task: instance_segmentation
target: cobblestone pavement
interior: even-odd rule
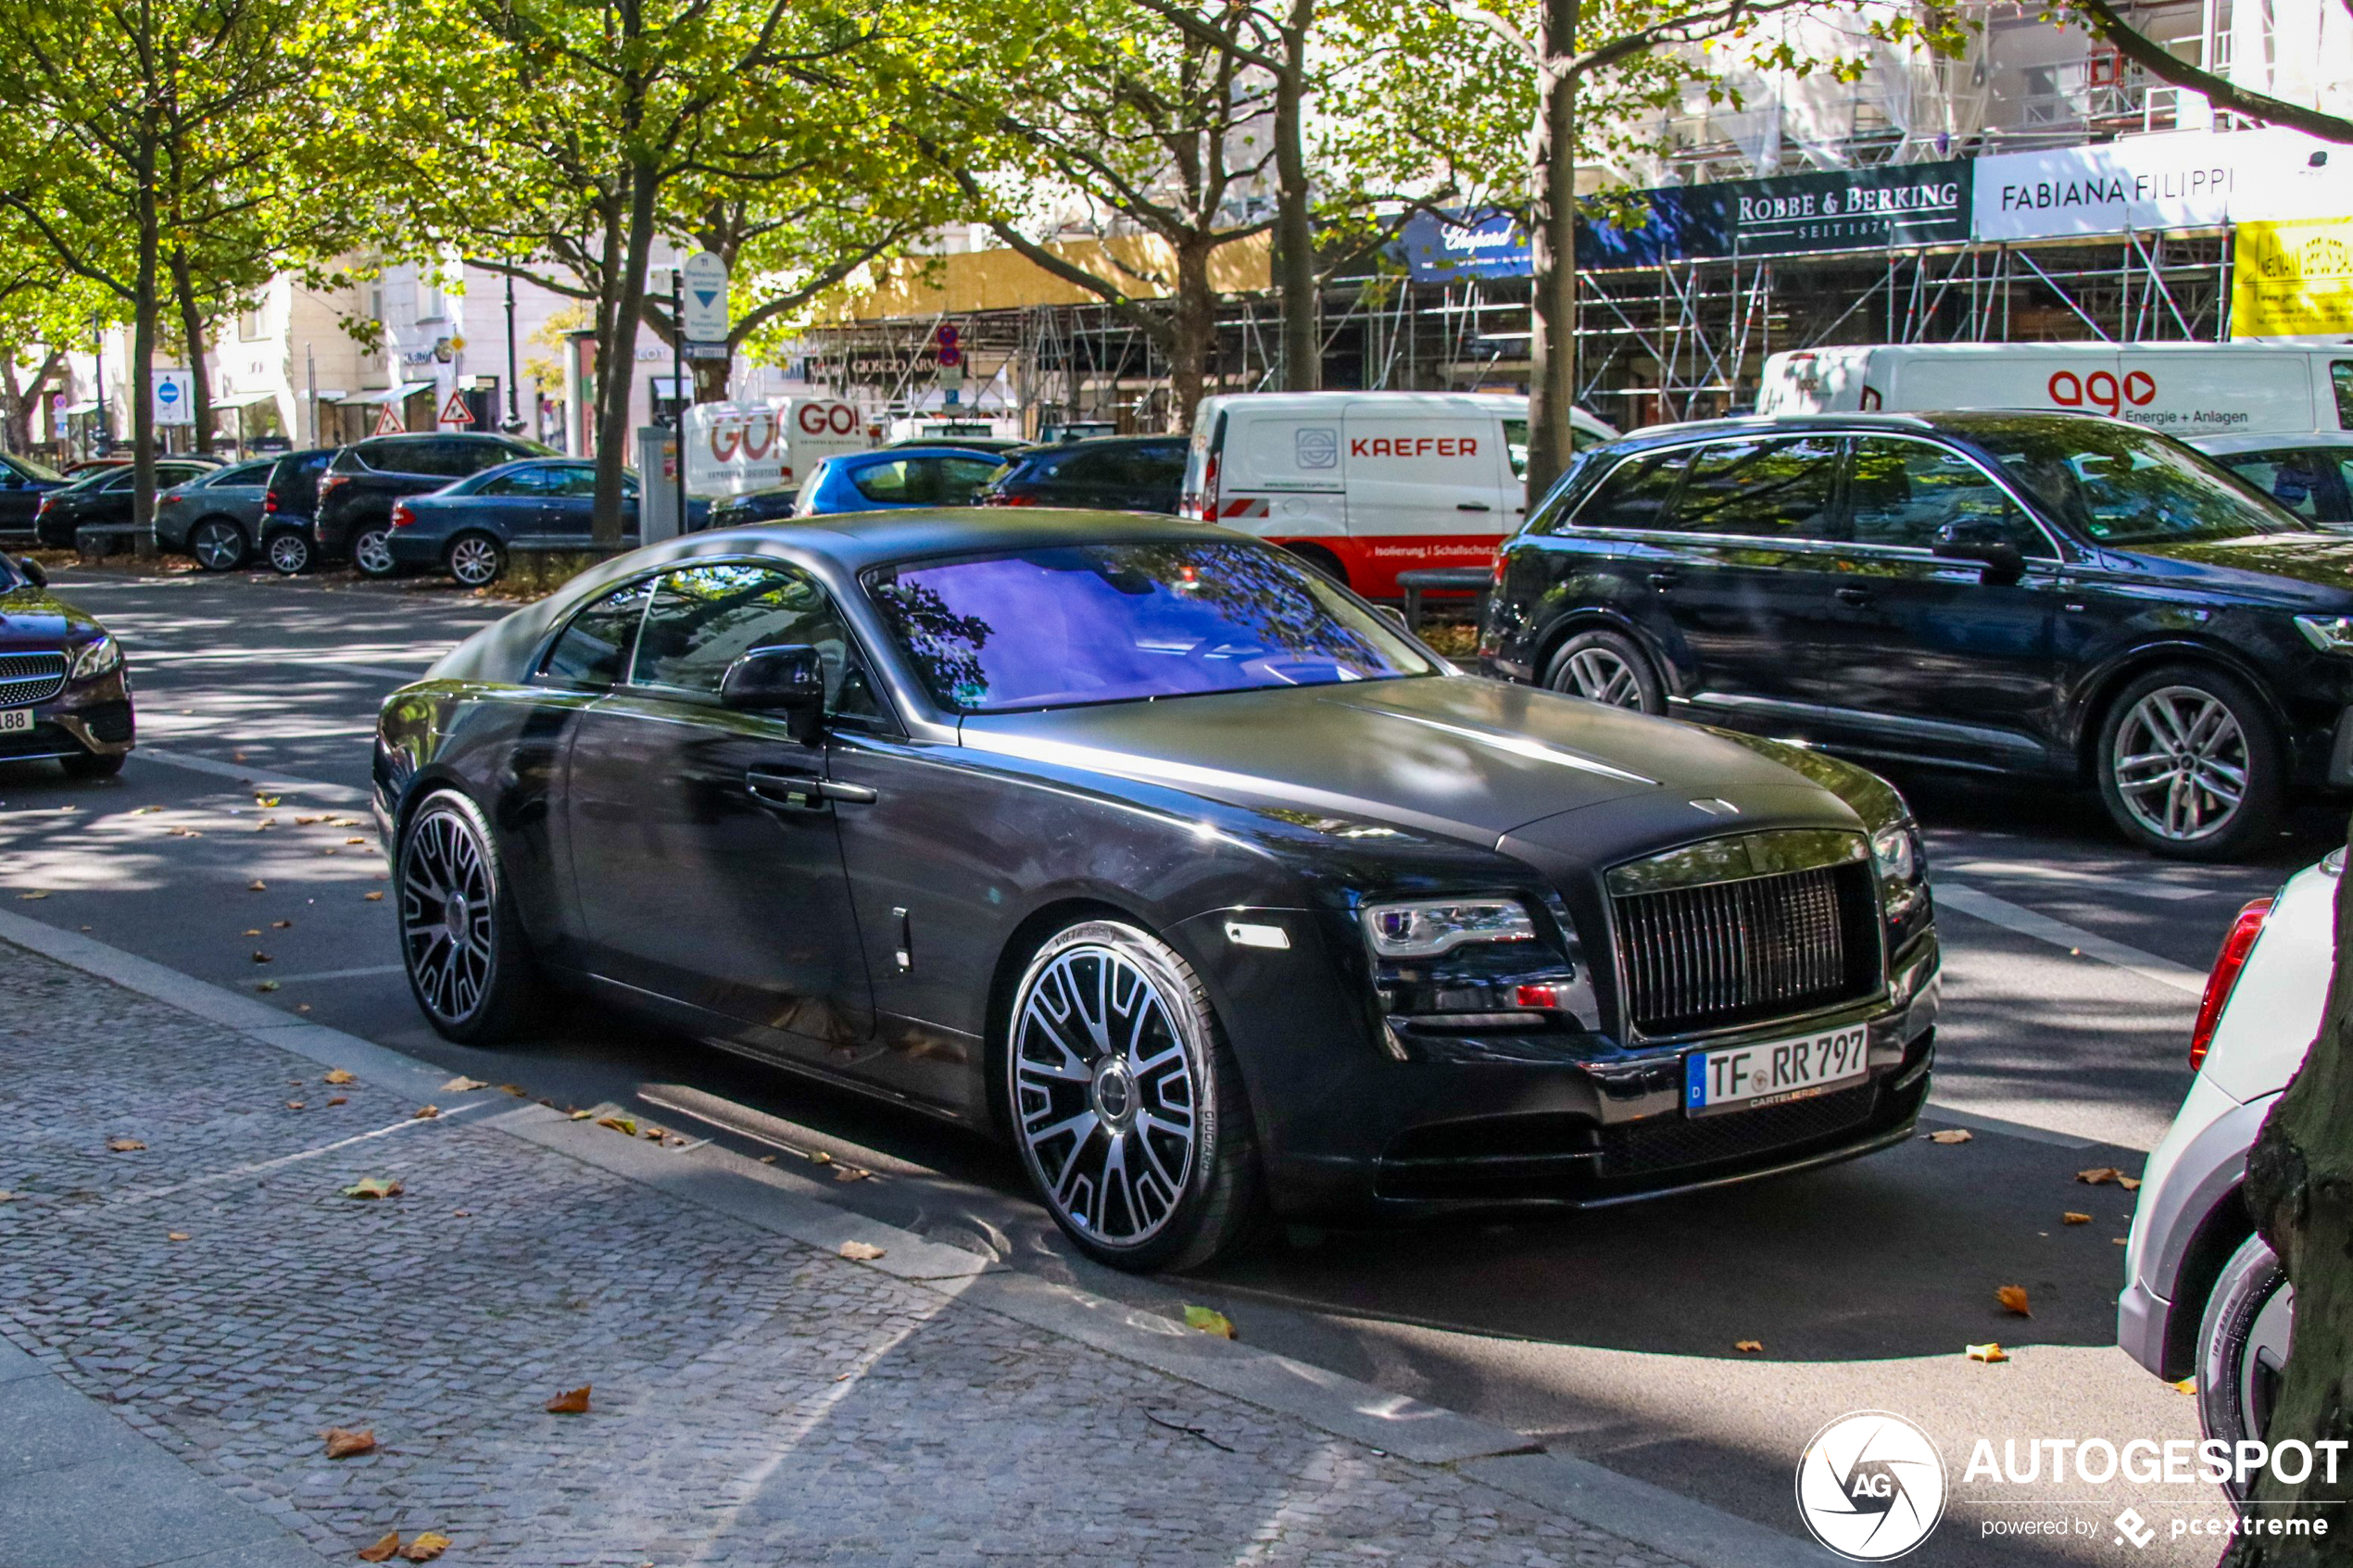
[[[390,1531],[438,1530],[455,1540],[446,1561],[526,1564],[1202,1562],[1665,1565],[1667,1558],[1436,1468],[1412,1464],[737,1222],[477,1123],[510,1101],[492,1091],[448,1096],[438,1118],[365,1083],[329,1086],[315,1064],[19,949],[0,946],[0,1189],[19,1196],[0,1205],[0,1332],[217,1484],[337,1560]],[[327,1426],[373,1430],[375,1452],[330,1461],[320,1436]],[[369,1175],[399,1181],[403,1196],[370,1203],[339,1194]],[[550,1397],[585,1383],[594,1389],[586,1415],[546,1413]]]

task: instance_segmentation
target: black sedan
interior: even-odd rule
[[[1733,420],[1655,429],[1586,452],[1504,549],[1480,650],[1492,672],[1595,699],[1803,738],[1850,755],[2095,784],[2116,826],[2140,846],[2178,859],[2231,859],[2270,840],[2291,789],[2353,788],[2353,540],[2317,530],[2178,440],[2096,415],[1968,413]]]
[[[66,476],[33,459],[0,453],[0,534],[26,540],[34,536],[34,519],[43,495],[69,483]]]
[[[1034,447],[1005,455],[1004,465],[972,497],[976,504],[986,506],[1080,508],[1175,513],[1190,449],[1186,436],[1103,436]]]
[[[1917,834],[1896,793],[1851,764],[1458,673],[1368,606],[1267,545],[1219,529],[1131,515],[958,511],[875,513],[691,537],[622,557],[470,639],[381,710],[374,806],[395,863],[403,952],[418,1003],[442,1034],[476,1041],[528,1027],[543,984],[588,993],[733,1049],[1013,1139],[1043,1200],[1081,1248],[1122,1268],[1189,1267],[1246,1240],[1259,1223],[1516,1204],[1597,1205],[1831,1162],[1906,1138],[1928,1090],[1939,957]]]
[[[120,645],[94,618],[50,594],[45,574],[38,563],[0,558],[0,761],[55,759],[74,777],[101,778],[120,771],[134,740],[131,683]]]
[[[128,534],[133,526],[135,501],[135,470],[128,463],[94,469],[63,486],[44,492],[39,500],[34,525],[40,545],[65,549],[76,546],[78,530],[87,527]],[[171,487],[210,475],[219,468],[218,460],[175,458],[157,460],[155,466],[155,483],[159,495]]]

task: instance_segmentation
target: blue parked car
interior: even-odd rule
[[[388,543],[397,571],[439,566],[463,586],[479,588],[496,581],[505,569],[510,549],[518,540],[556,546],[585,546],[592,541],[595,465],[585,459],[526,458],[484,470],[437,491],[401,498],[393,508]],[[638,478],[633,473],[624,475],[624,542],[634,545],[637,537]]]
[[[938,445],[893,447],[830,457],[818,461],[802,485],[792,515],[801,517],[908,508],[971,505],[974,493],[1007,462],[1007,457],[988,450]]]

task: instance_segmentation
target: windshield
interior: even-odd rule
[[[62,480],[65,476],[57,470],[32,458],[25,457],[10,457],[6,460],[29,478],[53,483]]]
[[[934,700],[944,709],[970,713],[1425,675],[1436,668],[1405,639],[1287,554],[1254,545],[1207,541],[1073,546],[882,569],[865,578],[870,593]]]
[[[2116,546],[2214,541],[2274,533],[2311,532],[2308,524],[2275,503],[2257,495],[2211,460],[2169,439],[2120,424],[2032,419],[1971,420],[1963,433],[1999,460],[2004,473],[2071,533],[2098,543]]]

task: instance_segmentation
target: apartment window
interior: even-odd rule
[[[245,341],[254,341],[263,338],[267,333],[266,312],[263,307],[258,307],[240,313],[238,320],[239,337]]]

